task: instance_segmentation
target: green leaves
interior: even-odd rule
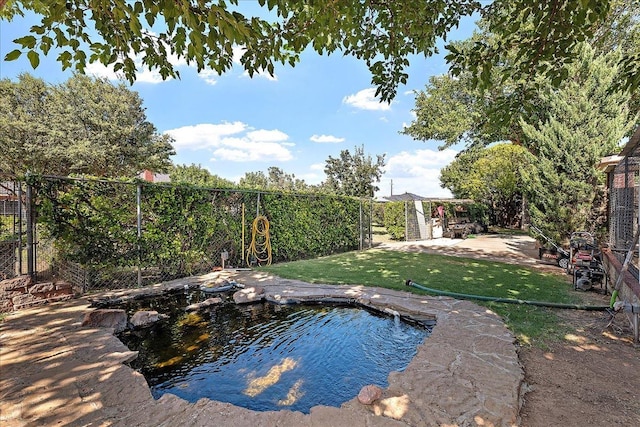
[[[548,85],[540,95],[546,105],[547,117],[543,120],[522,120],[526,146],[536,155],[536,163],[526,181],[532,221],[551,237],[557,240],[566,239],[571,232],[578,230],[597,232],[604,219],[603,211],[606,203],[601,188],[603,176],[595,167],[603,157],[619,151],[618,144],[630,126],[628,115],[629,96],[622,93],[610,92],[609,88],[617,73],[616,55],[597,55],[589,45],[581,45],[578,50],[579,55],[576,62],[568,67],[568,77],[558,89]]]
[[[36,43],[36,37],[29,35],[14,40],[14,43],[21,45],[23,48],[32,49],[35,47]]]
[[[61,259],[76,262],[99,276],[106,285],[116,280],[116,275],[128,272],[133,265],[161,273],[162,280],[211,271],[219,262],[218,256],[223,249],[229,252],[229,265],[241,265],[250,236],[252,215],[247,208],[248,219],[242,221],[243,205],[254,206],[260,201],[260,212],[268,217],[271,225],[271,242],[274,260],[281,261],[309,258],[358,248],[360,203],[357,199],[328,196],[302,196],[273,193],[258,193],[198,188],[188,185],[159,185],[98,180],[80,180],[45,178],[34,175],[29,179],[38,196],[38,217],[50,236],[55,239]],[[136,185],[140,185],[143,231],[141,237],[137,236]],[[242,244],[243,227],[247,240]],[[128,286],[136,284],[135,279]]]
[[[501,40],[498,45],[478,44],[463,50],[449,44],[447,58],[454,76],[470,73],[474,83],[486,88],[492,83],[493,70],[512,56],[510,67],[501,67],[501,73],[513,79],[533,79],[542,73],[558,83],[563,79],[562,68],[575,59],[574,48],[577,42],[593,39],[598,27],[609,17],[612,0],[520,0],[481,2],[475,0],[367,1],[300,2],[296,0],[267,0],[257,3],[271,12],[266,20],[259,11],[255,16],[246,16],[236,8],[224,2],[189,2],[138,0],[131,2],[123,0],[79,0],[72,2],[56,2],[45,8],[38,2],[15,1],[0,19],[10,19],[13,14],[30,11],[43,16],[41,23],[32,27],[29,34],[16,40],[22,48],[46,53],[51,46],[41,38],[46,36],[55,39],[58,47],[64,50],[79,42],[81,51],[96,43],[109,46],[111,55],[78,55],[62,62],[63,69],[73,66],[82,71],[87,59],[118,67],[131,83],[135,80],[137,70],[122,59],[135,55],[144,56],[145,64],[167,78],[178,74],[170,60],[171,54],[195,64],[199,70],[207,67],[222,73],[232,68],[231,51],[233,46],[244,46],[247,51],[241,64],[250,75],[260,71],[274,72],[276,63],[295,65],[301,53],[310,46],[321,55],[339,50],[364,61],[370,69],[371,79],[383,101],[390,101],[396,94],[398,85],[407,82],[406,69],[414,55],[430,56],[437,51],[437,45],[463,18],[481,14],[486,31]],[[630,56],[633,63],[626,67],[624,87],[638,87],[638,61]],[[17,59],[16,53],[7,58]]]
[[[17,59],[21,56],[22,52],[22,51],[18,49],[14,49],[14,50],[6,54],[4,60],[7,61],[12,61]]]
[[[102,176],[135,176],[141,170],[147,168],[159,171],[166,169],[173,151],[170,138],[158,135],[154,126],[146,120],[142,101],[135,92],[131,92],[125,86],[115,86],[107,81],[76,75],[61,85],[49,85],[28,75],[21,75],[17,84],[9,81],[4,82],[5,90],[0,92],[0,123],[4,124],[1,140],[3,149],[0,153],[0,168],[22,173],[28,170],[45,174],[67,175],[73,173],[91,174]],[[85,53],[80,50],[73,53],[66,51],[60,53],[59,60],[66,66],[82,66]],[[35,52],[26,53],[36,66],[39,58]]]
[[[500,69],[504,79],[524,79],[533,80],[539,77],[546,77],[557,86],[567,77],[565,67],[575,59],[575,45],[581,41],[593,39],[596,31],[606,20],[610,9],[610,0],[592,0],[582,1],[578,4],[570,0],[561,0],[549,2],[522,0],[515,0],[507,2],[496,2],[486,9],[481,26],[486,34],[492,36],[500,42],[496,45],[478,43],[463,50],[447,47],[450,51],[446,58],[454,75],[460,75],[465,71],[473,76],[473,82],[482,88],[490,88],[492,83],[491,69],[508,61],[509,65]]]
[[[27,56],[33,69],[37,68],[40,62],[39,55],[38,53],[32,50],[28,51]]]
[[[372,197],[379,188],[375,185],[379,180],[383,173],[383,168],[385,165],[384,155],[377,155],[375,162],[370,155],[365,155],[364,151],[364,147],[355,147],[353,155],[347,150],[342,150],[339,158],[333,158],[330,156],[326,161],[324,171],[327,177],[326,185],[336,194],[353,196],[358,197]]]

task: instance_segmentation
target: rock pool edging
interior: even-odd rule
[[[317,406],[307,415],[293,411],[256,412],[224,403],[202,399],[193,404],[168,394],[157,401],[153,399],[143,377],[122,363],[133,356],[107,328],[80,328],[78,319],[87,311],[86,301],[78,300],[37,309],[41,316],[30,316],[28,311],[10,316],[0,327],[2,345],[0,379],[1,420],[9,425],[44,424],[86,425],[90,421],[101,425],[144,426],[178,425],[193,426],[223,425],[246,426],[310,426],[339,425],[362,426],[498,425],[505,426],[517,425],[523,372],[518,360],[513,337],[498,316],[471,302],[439,297],[427,297],[392,290],[359,286],[337,286],[315,285],[272,277],[262,273],[225,271],[195,278],[179,280],[142,290],[110,292],[101,296],[112,298],[134,298],[142,292],[164,292],[168,289],[195,286],[223,275],[246,285],[264,287],[267,300],[283,302],[325,299],[347,299],[382,310],[389,308],[405,315],[436,317],[437,325],[404,371],[391,373],[382,397],[370,405],[361,405],[355,397],[338,408]],[[29,366],[36,369],[30,358],[42,361],[42,354],[35,352],[29,357],[17,357],[22,347],[45,342],[39,346],[48,360],[59,364],[56,373],[31,372]],[[35,325],[38,319],[51,322],[57,326]],[[44,394],[58,398],[44,399],[45,405],[36,396]],[[7,377],[5,368],[11,368],[16,375]],[[67,394],[66,404],[59,398]],[[29,334],[23,327],[31,327]],[[21,322],[20,318],[33,323]]]

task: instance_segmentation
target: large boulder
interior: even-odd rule
[[[0,281],[0,290],[7,291],[11,291],[18,290],[26,293],[28,289],[32,284],[32,280],[30,276],[26,275],[22,275],[14,278]]]
[[[113,328],[115,334],[124,331],[127,327],[127,316],[125,310],[121,309],[98,309],[93,311],[85,313],[81,326],[86,327]]]

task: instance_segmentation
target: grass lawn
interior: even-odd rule
[[[559,276],[538,272],[527,267],[497,262],[431,254],[401,252],[375,249],[361,252],[352,252],[309,260],[283,263],[263,268],[263,270],[284,278],[297,279],[312,283],[361,285],[381,287],[422,294],[426,292],[404,285],[407,279],[429,288],[466,294],[561,303],[579,303],[578,298],[569,283]],[[560,339],[567,331],[553,309],[528,305],[485,302],[476,302],[489,308],[501,316],[520,342],[525,345],[534,344],[544,346],[544,341]]]

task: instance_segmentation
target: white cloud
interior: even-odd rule
[[[325,175],[324,174],[308,172],[301,175],[300,176],[296,175],[296,178],[299,178],[305,181],[306,184],[311,185],[317,185],[321,183],[325,179]]]
[[[236,45],[235,44],[232,48],[232,62],[238,65],[241,65],[241,58],[244,54],[246,52],[246,48],[242,46]]]
[[[327,178],[324,172],[325,163],[315,163],[308,166],[306,171],[299,175],[295,175],[299,178],[304,180],[307,184],[312,185],[317,185]]]
[[[251,78],[251,79],[260,78],[264,78],[270,81],[278,81],[278,78],[276,74],[272,75],[265,71],[258,71],[254,73],[252,77],[250,76],[248,71],[245,70],[242,74],[242,77]]]
[[[288,135],[278,130],[254,130],[244,123],[236,121],[232,123],[225,122],[218,124],[200,124],[193,126],[188,126],[166,131],[170,135],[175,139],[174,146],[177,151],[194,150],[206,150],[213,154],[212,161],[222,160],[236,162],[259,161],[267,162],[274,161],[288,161],[294,158],[288,146],[296,145],[288,140]]]
[[[285,141],[288,139],[288,135],[276,129],[277,130],[259,130],[248,132],[247,135],[248,138],[253,141],[271,142],[278,141]]]
[[[315,134],[310,137],[311,142],[324,143],[339,143],[345,141],[345,138],[342,138],[331,135],[323,135],[325,134],[319,135]]]
[[[390,104],[386,102],[382,102],[375,97],[375,88],[368,88],[360,91],[355,94],[344,97],[342,102],[355,108],[367,110],[382,111],[390,110]]]
[[[155,69],[151,70],[143,63],[143,54],[136,55],[131,51],[130,56],[133,60],[138,71],[136,73],[136,82],[143,83],[157,84],[166,81],[172,80],[172,78],[163,79],[159,72]],[[86,73],[101,78],[106,78],[112,81],[125,80],[123,72],[113,72],[113,65],[105,66],[100,63],[94,62],[86,66]],[[198,76],[207,84],[212,85],[216,84],[220,76],[217,71],[209,69],[205,69],[198,72]],[[180,58],[173,54],[169,54],[168,59],[174,68],[192,68],[196,71],[196,66],[187,64],[186,59],[182,57]],[[241,67],[240,59],[246,50],[244,47],[234,45],[232,63]],[[271,75],[265,71],[254,72],[253,78],[264,78],[271,81],[278,81],[277,75]],[[249,73],[243,70],[239,77],[249,77]],[[171,49],[167,47],[168,53]]]
[[[391,180],[393,184],[393,194],[401,194],[407,192],[414,193],[426,197],[452,197],[449,190],[441,188],[439,178],[440,170],[452,162],[455,158],[457,151],[452,149],[436,150],[425,149],[410,152],[404,151],[390,157],[385,168],[384,177],[378,185],[381,189],[378,193],[382,196],[389,196],[391,188]]]
[[[217,72],[213,70],[206,69],[199,72],[198,75],[204,82],[210,85],[215,85],[217,82],[217,77],[219,76]]]
[[[147,65],[144,64],[143,59],[144,53],[136,53],[130,50],[129,56],[134,62],[136,69],[136,82],[156,84],[173,79],[169,77],[164,81],[157,69],[149,70]],[[98,62],[94,62],[87,65],[85,70],[86,74],[102,78],[106,78],[111,81],[124,80],[124,74],[120,72],[114,72],[113,65],[106,66]],[[168,54],[168,61],[172,64],[174,68],[182,67],[187,65],[185,58],[180,58],[174,54]],[[152,36],[157,35],[150,31],[148,34]],[[167,46],[167,53],[172,50]]]
[[[238,121],[231,123],[227,122],[223,122],[219,124],[200,124],[192,126],[186,126],[170,130],[164,132],[170,135],[175,139],[174,146],[177,150],[195,150],[218,147],[227,136],[242,133],[249,127],[245,124]]]
[[[122,81],[126,80],[123,73],[113,71],[113,66],[105,66],[101,63],[93,62],[95,63],[88,64],[85,69],[85,73],[99,78],[105,78],[111,81]],[[156,84],[163,82],[162,76],[155,70],[142,69],[142,63],[137,61],[135,62],[138,69],[136,73],[136,82]],[[169,76],[167,80],[171,79]]]

